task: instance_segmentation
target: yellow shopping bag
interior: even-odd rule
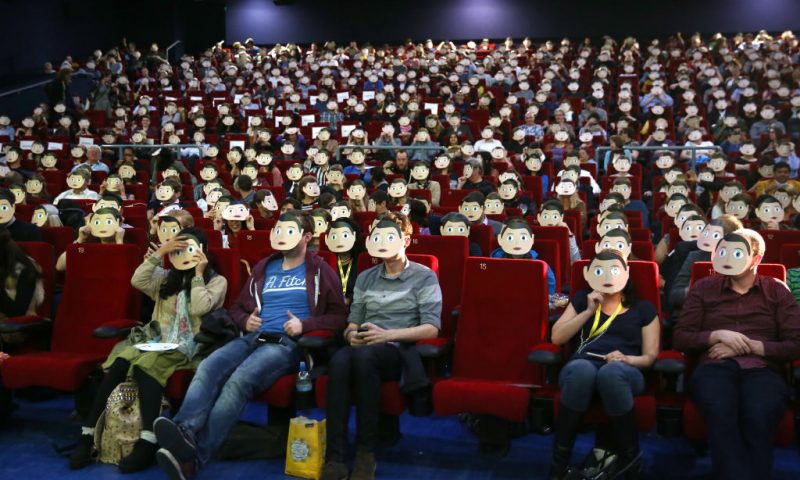
[[[291,419],[287,443],[285,474],[297,477],[316,480],[320,478],[324,463],[326,435],[326,420],[318,421],[304,417],[298,417]]]

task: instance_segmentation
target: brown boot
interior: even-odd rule
[[[319,480],[346,480],[348,477],[348,471],[347,467],[344,463],[340,462],[332,461],[327,461],[324,466],[322,474]]]
[[[350,480],[375,480],[376,463],[374,455],[372,452],[368,452],[358,451],[355,458],[353,471],[350,476]]]

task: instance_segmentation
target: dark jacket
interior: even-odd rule
[[[9,232],[12,238],[16,242],[21,242],[42,241],[42,234],[40,228],[34,224],[19,220],[17,217],[15,219],[6,224],[0,224],[0,227],[5,226]]]
[[[338,274],[320,257],[308,250],[305,257],[306,273],[306,288],[310,309],[312,316],[302,320],[304,334],[314,329],[332,330],[343,329],[346,324],[347,309],[344,303],[341,281]],[[267,262],[282,258],[282,253],[278,252],[269,257],[261,260],[253,268],[251,277],[247,281],[236,301],[229,309],[230,317],[238,326],[244,330],[248,318],[257,307],[256,295],[262,294]]]

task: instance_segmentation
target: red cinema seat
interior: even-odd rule
[[[796,230],[760,230],[759,232],[764,239],[766,246],[762,262],[767,263],[777,263],[780,259],[781,246],[788,244],[800,244],[800,231]]]
[[[443,302],[440,337],[451,339],[455,334],[455,321],[452,315],[453,310],[460,304],[462,299],[461,290],[463,279],[465,261],[469,253],[468,239],[464,237],[449,237],[426,235],[413,236],[407,250],[408,254],[419,254],[432,255],[438,259],[440,284],[442,289]]]
[[[692,267],[690,287],[703,278],[716,274],[713,268],[712,262],[695,262]],[[758,274],[772,277],[780,280],[784,282],[786,281],[786,266],[779,264],[773,264],[761,263],[758,267]]]
[[[51,347],[49,351],[15,355],[3,364],[2,378],[5,388],[16,389],[32,386],[43,386],[71,392],[76,390],[107,356],[116,341],[95,338],[92,333],[99,327],[113,323],[134,326],[139,317],[139,307],[140,293],[131,286],[131,278],[135,269],[142,262],[142,256],[136,247],[127,245],[77,244],[67,248],[68,276],[57,315],[58,319],[52,323]],[[3,329],[7,328],[11,324],[3,323]]]
[[[538,253],[538,259],[546,262],[552,271],[555,278],[556,286],[556,292],[561,292],[562,278],[560,259],[560,250],[559,245],[556,240],[540,239],[536,239],[533,248]]]
[[[571,274],[570,265],[570,249],[569,240],[570,232],[568,228],[556,226],[540,226],[532,224],[532,217],[528,217],[529,224],[531,224],[532,232],[535,238],[534,249],[536,249],[536,245],[539,240],[551,240],[556,241],[559,247],[560,270],[563,282],[568,282]]]
[[[209,248],[209,257],[216,271],[227,279],[227,290],[224,304],[224,308],[230,307],[239,295],[241,288],[241,265],[239,252],[235,249],[215,248]]]
[[[546,335],[548,311],[547,265],[540,260],[522,261],[507,259],[468,258],[465,267],[461,313],[456,334],[452,377],[438,381],[433,390],[434,411],[443,416],[464,413],[484,414],[512,422],[523,422],[527,416],[531,394],[530,389],[543,382],[541,369],[528,363],[528,354],[531,348],[542,342]]]
[[[780,263],[784,265],[788,269],[796,268],[800,267],[800,244],[785,244],[781,246],[780,255]]]
[[[483,254],[488,257],[491,254],[493,246],[495,243],[495,237],[491,226],[480,224],[478,225],[472,225],[470,228],[469,240],[478,244]]]
[[[64,252],[68,246],[72,244],[77,235],[73,229],[69,227],[41,227],[42,237],[45,242],[53,245],[56,258]]]
[[[707,430],[702,416],[696,406],[691,399],[687,399],[683,406],[683,431],[687,438],[695,441],[707,439]],[[775,444],[781,446],[787,446],[794,442],[795,436],[795,419],[792,409],[788,407],[776,430]],[[786,281],[786,269],[784,265],[776,264],[762,264],[758,268],[758,274],[775,278],[784,282]],[[693,267],[691,284],[715,273],[710,262],[696,262]],[[683,382],[688,385],[688,378]]]
[[[264,250],[270,248],[269,231],[263,231],[259,230],[251,231],[241,230],[237,235],[237,245],[241,259],[248,263],[249,268],[251,268],[262,259]]]

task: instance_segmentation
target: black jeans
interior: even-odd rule
[[[692,396],[707,425],[714,477],[720,479],[758,480],[772,478],[773,445],[776,429],[787,407],[788,397],[788,386],[779,374],[767,368],[742,369],[734,359],[716,363],[707,363],[698,367],[692,375],[690,388]]]
[[[329,380],[327,390],[327,446],[326,457],[328,461],[344,462],[347,449],[347,432],[351,401],[351,395],[355,395],[357,422],[357,447],[359,451],[373,452],[377,442],[380,407],[380,388],[383,381],[399,380],[402,369],[401,357],[397,348],[390,345],[375,345],[371,346],[352,347],[348,346],[341,349],[331,359],[329,367]]]
[[[158,381],[135,366],[133,373],[133,378],[137,385],[139,397],[140,411],[142,422],[142,429],[146,431],[152,431],[154,422],[160,413],[163,389]],[[125,381],[131,365],[126,359],[118,358],[112,364],[106,373],[99,387],[97,394],[83,426],[94,428],[100,416],[105,409],[108,399],[115,388],[121,383]]]

